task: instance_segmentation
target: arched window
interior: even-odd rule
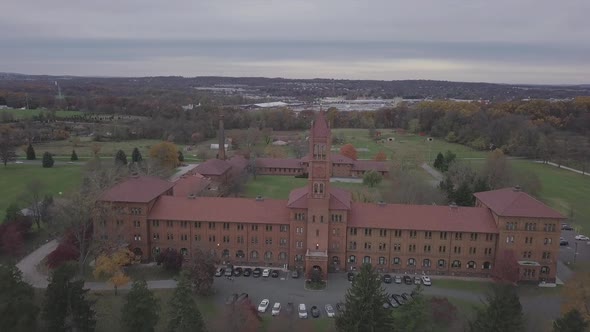
[[[230,256],[229,250],[228,249],[224,249],[222,252],[222,257],[226,258]]]
[[[303,261],[303,255],[296,255],[295,257],[295,261],[299,262]]]
[[[489,262],[484,262],[483,267],[483,269],[491,269],[491,263]]]
[[[181,248],[180,250],[180,254],[184,256],[188,255],[188,249],[186,248]]]
[[[272,253],[271,251],[267,251],[264,256],[265,260],[272,260]]]
[[[414,258],[409,258],[407,264],[409,266],[415,266],[416,264],[416,262]]]
[[[393,260],[393,264],[395,265],[399,265],[401,261],[402,260],[398,257],[394,257]]]
[[[280,252],[278,258],[279,256],[279,260],[283,261],[287,259],[287,253],[283,252]]]
[[[423,267],[431,267],[431,261],[428,259],[424,259],[423,262]]]
[[[159,247],[155,247],[152,249],[152,253],[155,255],[158,255],[160,252],[161,251]]]
[[[460,268],[461,266],[461,262],[458,260],[454,260],[452,263],[451,267],[456,268]]]
[[[386,263],[386,261],[385,257],[379,257],[378,261],[378,265],[385,265]]]
[[[255,250],[251,252],[250,257],[250,258],[255,260],[258,259],[259,255],[257,251]]]
[[[446,261],[444,259],[440,259],[437,264],[439,268],[444,268],[446,265]]]
[[[245,254],[243,250],[238,250],[236,253],[236,258],[244,258],[245,256]]]
[[[349,258],[349,262],[352,263],[356,263],[356,256],[352,255],[350,255]]]
[[[339,264],[339,257],[337,256],[333,256],[332,258],[333,264]]]
[[[371,257],[369,256],[365,256],[363,259],[363,263],[369,263],[370,265],[371,261]]]
[[[540,270],[540,273],[543,274],[549,274],[550,270],[551,269],[547,266],[542,266]]]
[[[475,269],[476,267],[476,263],[473,261],[469,261],[467,264],[467,268],[471,269]]]

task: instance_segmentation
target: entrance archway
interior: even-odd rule
[[[142,257],[142,252],[141,248],[137,248],[137,247],[133,249],[133,253],[136,254],[134,255],[140,258]]]

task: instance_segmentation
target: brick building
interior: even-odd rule
[[[95,226],[95,236],[125,243],[144,260],[151,260],[162,250],[173,247],[188,256],[196,247],[209,251],[223,262],[241,265],[299,268],[307,271],[316,268],[325,272],[354,270],[364,262],[370,263],[382,272],[488,276],[498,267],[512,266],[522,281],[555,280],[559,243],[561,215],[520,190],[512,188],[476,193],[477,207],[410,205],[353,202],[349,191],[331,187],[329,179],[340,156],[330,157],[331,133],[324,115],[320,113],[312,124],[310,139],[310,154],[307,159],[308,185],[291,192],[288,200],[209,197],[195,197],[183,186],[152,177],[136,177],[115,185],[104,193],[101,200],[111,205],[116,214],[111,221]]]

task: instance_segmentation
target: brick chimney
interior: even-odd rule
[[[224,117],[225,116],[221,115],[220,114],[219,123],[218,137],[219,139],[219,147],[218,151],[217,158],[221,160],[225,160],[226,159],[225,146],[224,123],[223,121]]]

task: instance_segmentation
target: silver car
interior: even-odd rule
[[[333,318],[335,315],[335,311],[331,304],[327,304],[326,306],[325,304],[325,309],[326,313],[329,318]]]

